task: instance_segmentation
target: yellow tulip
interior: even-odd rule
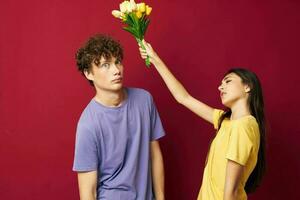
[[[146,8],[145,3],[139,3],[138,5],[137,3],[138,9],[139,11],[143,13],[144,11],[145,13]]]
[[[132,11],[136,11],[137,9],[137,5],[134,0],[130,0],[130,6],[132,10]]]
[[[121,12],[117,10],[113,10],[112,13],[113,16],[117,18],[122,19],[122,12]]]
[[[127,8],[127,13],[131,13],[132,12],[132,8],[130,2],[129,2],[126,4]]]
[[[127,16],[123,14],[121,18],[124,23],[127,19]]]
[[[146,8],[146,15],[150,15],[151,11],[152,11],[152,7],[151,7],[147,5]]]
[[[139,20],[142,16],[142,13],[140,11],[136,11],[136,15]]]
[[[131,12],[130,3],[129,1],[125,1],[121,3],[120,6],[120,11],[123,13],[127,13]]]

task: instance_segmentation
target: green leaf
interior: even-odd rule
[[[136,13],[129,13],[128,15],[127,13],[126,19],[124,22],[128,25],[127,27],[123,27],[123,29],[132,34],[137,38],[142,40],[143,39],[150,21],[144,13],[140,19],[136,18],[138,17],[134,14]]]
[[[130,33],[136,37],[138,37],[138,35],[134,29],[131,28],[133,27],[123,27],[124,30]]]
[[[134,13],[130,13],[129,15],[133,23],[132,26],[136,26],[134,27],[138,26],[138,20],[135,14]]]
[[[133,16],[135,23],[135,27],[137,31],[139,36],[138,37],[138,38],[142,38],[143,36],[142,27],[142,23],[141,19],[138,19],[134,13]]]
[[[143,23],[142,32],[143,35],[145,35],[147,29],[150,22],[151,21],[147,18],[146,18]]]
[[[132,20],[129,16],[128,18],[127,16],[126,21],[124,21],[127,25],[132,26],[134,25]]]

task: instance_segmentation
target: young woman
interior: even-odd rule
[[[149,43],[143,41],[146,50],[140,49],[141,56],[144,60],[148,55],[151,62],[155,67],[159,73],[177,102],[186,107],[205,120],[213,124],[217,132],[215,137],[211,144],[204,172],[202,185],[198,196],[198,200],[242,200],[247,199],[247,193],[253,192],[257,188],[261,181],[265,171],[266,160],[265,159],[265,132],[264,105],[261,85],[259,80],[255,74],[245,69],[233,69],[228,71],[225,75],[219,87],[220,95],[222,103],[227,109],[226,111],[215,109],[205,104],[191,96],[177,79],[173,75],[155,52]]]

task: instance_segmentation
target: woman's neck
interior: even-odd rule
[[[232,106],[231,106],[230,110],[231,108],[231,115],[230,119],[233,120],[238,119],[245,116],[250,115],[251,115],[251,114],[247,101],[243,99],[243,100],[238,101]]]

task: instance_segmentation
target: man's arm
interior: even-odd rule
[[[97,183],[97,171],[92,171],[88,172],[78,172],[78,181],[80,197],[80,200],[96,200],[97,192],[96,193]]]
[[[154,189],[155,197],[156,200],[163,200],[165,199],[164,194],[164,170],[163,159],[159,144],[159,142],[157,141],[151,141],[151,151],[152,177],[153,185]]]

